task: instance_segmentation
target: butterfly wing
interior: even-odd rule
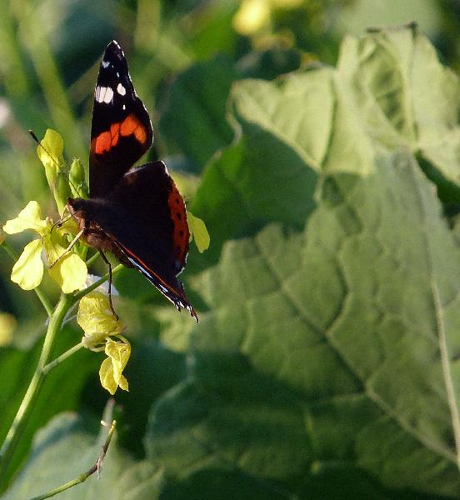
[[[135,92],[129,73],[126,59],[122,50],[116,41],[112,41],[106,48],[102,59],[95,89],[91,136],[89,169],[90,187],[90,198],[107,196],[133,164],[151,147],[153,139],[153,132],[151,122],[147,110]]]
[[[158,161],[144,165],[125,174],[110,196],[108,203],[116,213],[116,216],[111,215],[104,221],[98,221],[102,228],[110,237],[123,257],[135,267],[165,295],[178,309],[185,308],[197,319],[196,313],[186,297],[182,284],[177,277],[186,265],[189,243],[189,233],[185,203],[162,161]]]

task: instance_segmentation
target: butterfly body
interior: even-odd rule
[[[151,162],[134,169],[133,165],[150,147],[153,140],[153,132],[148,112],[135,92],[128,70],[126,59],[117,42],[113,41],[106,48],[101,64],[95,91],[90,151],[90,199],[68,198],[68,209],[83,232],[82,236],[87,244],[103,251],[110,251],[125,265],[136,268],[164,294],[179,310],[185,308],[198,320],[196,313],[186,297],[182,284],[176,277],[184,269],[188,252],[189,234],[185,204],[163,161]]]

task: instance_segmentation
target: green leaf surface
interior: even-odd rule
[[[325,177],[316,208],[302,233],[285,233],[278,225],[270,225],[254,237],[225,244],[219,265],[204,273],[199,285],[211,311],[202,315],[200,325],[193,334],[194,371],[189,386],[172,393],[157,405],[151,421],[151,432],[147,442],[150,456],[162,461],[174,473],[185,478],[205,468],[232,468],[265,481],[282,482],[291,494],[298,494],[296,478],[339,462],[371,476],[382,488],[456,497],[460,487],[457,465],[459,430],[457,402],[460,397],[460,373],[456,361],[458,353],[460,270],[458,249],[441,217],[440,206],[430,185],[408,151],[377,156],[373,174],[350,181],[350,174],[334,173]]]
[[[107,433],[107,429],[97,438],[94,432],[94,428],[74,414],[60,414],[38,433],[34,442],[33,451],[25,467],[11,489],[4,495],[5,500],[24,499],[46,493],[72,480],[92,467],[99,455]],[[134,463],[132,459],[118,450],[113,440],[103,463],[102,470],[98,478],[96,473],[89,477],[85,482],[65,491],[58,496],[63,499],[83,499],[110,498],[114,500],[153,500],[159,497],[163,482],[163,474],[161,470],[147,462]]]
[[[460,128],[458,122],[460,102],[460,87],[458,79],[451,69],[444,67],[439,61],[434,48],[414,25],[405,29],[383,30],[374,30],[361,39],[347,38],[342,45],[338,68],[344,80],[348,82],[354,104],[370,137],[387,148],[404,146],[419,154],[427,163],[427,173],[443,189],[444,199],[451,201],[458,199],[460,180]]]

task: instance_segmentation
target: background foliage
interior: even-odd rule
[[[31,127],[40,137],[49,126],[64,136],[68,158],[79,156],[86,163],[93,88],[100,56],[106,43],[115,37],[125,49],[136,88],[151,112],[156,136],[151,158],[165,158],[195,214],[205,220],[211,234],[211,249],[201,256],[192,250],[183,278],[202,321],[197,325],[185,314],[180,315],[134,270],[117,277],[118,309],[134,347],[127,373],[131,392],[116,394],[119,428],[100,481],[92,480],[64,494],[62,498],[209,498],[420,499],[460,498],[460,424],[457,407],[460,396],[460,265],[458,224],[460,148],[458,60],[460,12],[456,1],[296,1],[100,1],[19,0],[0,3],[0,222],[12,218],[32,198],[53,211],[44,175],[27,132]],[[90,467],[98,452],[97,424],[108,398],[97,381],[98,354],[80,351],[51,374],[14,464],[18,472],[5,498],[26,498],[47,491]],[[8,280],[12,262],[0,253],[0,411],[0,437],[5,435],[29,380],[40,345],[44,318],[34,295],[20,291]],[[60,337],[59,353],[79,342],[82,332],[70,321]],[[400,24],[417,20],[424,32],[412,26],[363,32],[368,27]],[[50,295],[57,293],[52,283],[46,283]],[[27,240],[11,240],[18,248]]]

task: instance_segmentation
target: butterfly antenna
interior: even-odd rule
[[[46,149],[38,138],[33,130],[29,129],[29,133],[34,141],[36,142],[39,147],[41,147],[52,160],[55,164],[57,166],[58,170],[68,176],[67,172],[65,172],[65,171],[57,161],[54,156],[50,154],[48,150]],[[71,180],[72,179],[68,178],[69,183],[77,194],[81,197],[82,197],[82,195],[80,191],[74,184]]]
[[[64,216],[62,217],[52,225],[50,232],[52,233],[55,228],[61,228],[66,222],[72,218],[72,215],[69,215],[65,217]]]

